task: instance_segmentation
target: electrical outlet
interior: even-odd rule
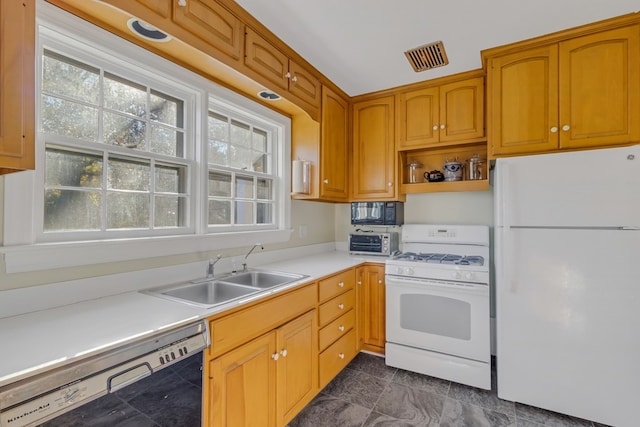
[[[306,224],[302,224],[304,225],[299,225],[299,237],[302,238],[306,238],[308,233],[308,228]]]

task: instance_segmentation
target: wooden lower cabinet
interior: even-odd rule
[[[379,265],[369,264],[357,268],[356,273],[357,280],[356,285],[358,312],[359,345],[362,349],[384,354],[386,337],[385,332],[385,296],[384,265]]]
[[[288,422],[314,397],[318,390],[317,313],[313,310],[271,332],[263,335],[211,361],[209,370],[211,407],[209,415],[209,426],[283,426]]]

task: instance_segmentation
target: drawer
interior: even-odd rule
[[[355,284],[355,269],[349,269],[351,270],[344,271],[328,278],[319,281],[319,301],[323,302],[332,298],[350,289],[353,289]]]
[[[323,350],[342,336],[355,327],[355,310],[353,309],[348,312],[337,319],[330,323],[319,331],[319,348],[321,352]]]
[[[353,329],[346,334],[320,354],[319,359],[319,372],[320,388],[324,387],[354,358],[357,353],[356,344],[356,333]]]
[[[341,316],[341,315],[354,308],[355,302],[355,290],[351,289],[345,293],[338,296],[320,305],[319,310],[319,325],[322,327]]]
[[[216,357],[262,334],[270,331],[292,319],[314,308],[316,304],[317,292],[316,284],[314,283],[264,302],[257,304],[235,313],[210,322],[211,344],[211,356]]]

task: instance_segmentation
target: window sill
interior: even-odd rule
[[[4,269],[6,274],[85,266],[93,264],[128,261],[139,259],[210,251],[240,247],[249,246],[257,242],[264,244],[285,242],[289,240],[292,229],[282,230],[252,231],[201,235],[158,237],[131,239],[60,243],[49,243],[0,247],[0,252],[4,260]]]

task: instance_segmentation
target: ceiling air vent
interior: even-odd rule
[[[438,41],[436,42],[425,45],[406,51],[405,54],[411,65],[416,72],[419,72],[446,65],[448,64],[448,60],[442,41]]]

